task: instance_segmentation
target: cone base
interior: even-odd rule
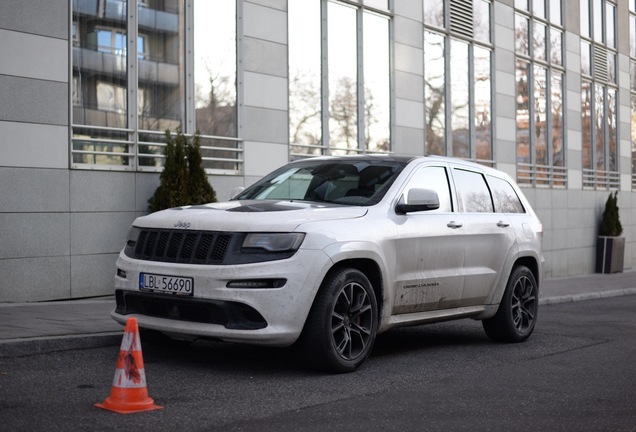
[[[125,414],[163,409],[162,406],[155,405],[153,399],[149,398],[141,402],[131,403],[119,403],[111,401],[109,396],[103,403],[98,403],[94,404],[95,407],[103,409],[122,414]]]

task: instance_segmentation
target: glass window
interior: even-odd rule
[[[236,47],[235,0],[218,0],[211,2],[204,0],[194,0],[194,72],[196,127],[202,134],[207,135],[233,137],[237,136],[236,105]]]
[[[632,57],[636,57],[636,15],[630,15],[629,19],[630,23],[630,26],[629,30],[630,34],[630,56]]]
[[[404,192],[404,199],[408,205],[408,191],[413,188],[417,188],[433,190],[438,194],[440,204],[440,208],[431,212],[453,212],[449,184],[445,167],[435,167],[429,166],[418,170],[409,183]],[[428,213],[432,211],[427,211]]]
[[[470,171],[458,169],[454,169],[453,174],[458,195],[459,207],[460,212],[473,213],[493,213],[493,205],[489,189],[482,174]]]
[[[593,37],[595,41],[601,43],[604,41],[603,38],[604,29],[603,24],[603,0],[592,0],[593,4]]]
[[[631,143],[632,165],[632,174],[636,173],[636,93],[632,93],[631,98]]]
[[[521,61],[517,61],[516,72],[516,132],[517,154],[517,162],[528,164],[531,162],[530,155],[530,116],[529,105],[530,101],[529,96],[529,64]]]
[[[581,41],[581,73],[587,75],[591,75],[591,45],[585,41]]]
[[[488,1],[478,0],[473,3],[473,20],[474,38],[479,41],[489,43],[490,41],[490,2]]]
[[[364,72],[364,128],[365,148],[371,151],[390,151],[390,117],[389,46],[389,20],[385,17],[364,12],[363,17],[364,47],[363,56]]]
[[[550,30],[550,56],[549,60],[552,65],[563,66],[563,62],[562,45],[562,31],[552,28]]]
[[[529,49],[529,20],[524,16],[516,13],[515,18],[515,41],[516,53],[527,56],[530,54]]]
[[[608,2],[606,5],[606,43],[609,47],[616,48],[615,29],[615,6]]]
[[[580,0],[580,27],[581,35],[585,37],[590,37],[590,15],[589,0]]]
[[[445,27],[444,22],[444,0],[423,0],[424,22],[429,25],[438,27],[443,28]]]
[[[582,137],[583,159],[583,169],[592,169],[593,167],[592,163],[593,159],[592,154],[592,98],[591,83],[587,82],[583,82],[582,85],[581,95],[582,103]]]
[[[72,112],[73,129],[72,134],[72,161],[75,167],[79,164],[92,164],[129,166],[131,161],[128,156],[131,150],[126,129],[128,125],[127,107],[128,77],[128,68],[125,39],[127,26],[126,3],[124,0],[106,16],[98,16],[94,13],[84,13],[84,8],[78,6],[73,12],[73,26],[76,35],[72,42],[73,62],[72,73],[73,77]]]
[[[617,144],[618,140],[617,131],[617,90],[613,88],[607,88],[607,119],[608,141],[608,152],[609,162],[607,168],[610,171],[618,171],[618,149]]]
[[[546,26],[543,24],[535,21],[533,31],[533,50],[532,55],[535,59],[540,60],[547,60],[546,51]]]
[[[550,20],[553,24],[562,25],[562,17],[561,6],[562,0],[549,0],[550,8],[549,14],[550,16]]]
[[[328,52],[329,76],[329,139],[333,154],[345,154],[358,148],[357,111],[358,102],[357,95],[357,18],[356,9],[342,4],[330,2],[328,6],[328,40],[329,48]]]
[[[533,5],[532,11],[534,16],[545,19],[546,17],[546,9],[545,0],[532,0],[532,7]]]
[[[491,54],[490,50],[479,47],[474,47],[475,79],[474,88],[475,124],[476,156],[477,160],[492,160],[491,147],[492,138],[491,129],[491,121],[492,117],[491,108]]]
[[[495,207],[495,212],[502,213],[525,213],[525,210],[519,198],[511,184],[505,180],[491,176],[487,176]]]
[[[533,135],[534,133],[535,163],[538,165],[548,165],[547,148],[547,75],[546,68],[541,66],[535,65],[533,70],[534,74],[534,108],[533,112],[534,122]]]
[[[302,1],[288,1],[289,51],[289,130],[292,155],[320,155],[322,138],[321,123],[321,49],[320,45],[321,37],[320,21],[321,7],[320,2],[308,2]]]
[[[563,85],[563,75],[555,71],[552,71],[551,78],[551,107],[552,145],[552,164],[555,166],[565,167],[564,148],[564,132],[563,117],[564,119],[563,94],[564,90]]]
[[[82,168],[82,164],[109,165],[104,169],[113,169],[113,164],[130,170],[161,169],[165,142],[164,130],[181,128],[188,136],[200,130],[204,167],[238,172],[236,109],[236,0],[153,1],[134,0],[106,2],[106,10],[95,10],[95,0],[73,0],[72,61],[73,65],[72,158],[74,168]],[[215,140],[206,135],[228,136],[235,138],[228,143],[223,140]],[[137,33],[136,41],[127,41],[127,34]],[[185,6],[192,6],[194,13],[186,17]],[[193,40],[186,41],[186,28],[194,30],[187,36]],[[217,161],[235,159],[231,164]],[[232,148],[226,152],[223,147]]]
[[[445,38],[435,33],[425,32],[424,39],[424,64],[426,120],[426,150],[428,154],[445,155],[445,79]]]
[[[467,43],[452,39],[451,44],[450,72],[451,108],[452,144],[452,156],[463,158],[470,158],[470,150],[469,146],[470,140],[469,111],[469,92],[468,53],[469,47]]]
[[[288,4],[289,48],[289,127],[290,152],[292,159],[321,154],[348,154],[390,151],[390,37],[389,32],[390,18],[375,10],[371,12],[364,7],[336,2],[309,2],[302,0],[290,0]],[[377,1],[356,3],[384,10],[389,3]],[[326,24],[326,38],[321,34]],[[323,7],[327,9],[323,17]],[[328,56],[323,64],[324,55]]]
[[[605,166],[605,108],[605,101],[604,86],[597,84],[594,87],[594,125],[596,150],[596,169],[602,171],[604,170]]]

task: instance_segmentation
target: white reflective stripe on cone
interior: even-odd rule
[[[139,388],[146,387],[146,378],[144,369],[137,369],[139,375],[132,377],[127,375],[125,369],[116,369],[113,381],[113,387],[124,388]]]

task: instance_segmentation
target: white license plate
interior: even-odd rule
[[[159,292],[177,295],[192,296],[194,291],[194,285],[193,278],[189,277],[181,277],[166,275],[144,273],[140,273],[139,278],[139,289],[143,291]]]

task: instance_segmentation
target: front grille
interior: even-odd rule
[[[183,321],[221,325],[229,329],[252,330],[261,329],[267,327],[267,323],[260,313],[251,307],[241,303],[226,301],[189,298],[181,298],[173,295],[159,294],[150,294],[130,291],[116,290],[115,296],[116,300],[116,312],[122,315],[136,314]]]
[[[142,229],[134,247],[127,248],[126,254],[135,259],[150,261],[197,264],[222,264],[232,238],[232,234],[203,231],[190,231],[163,229]]]

